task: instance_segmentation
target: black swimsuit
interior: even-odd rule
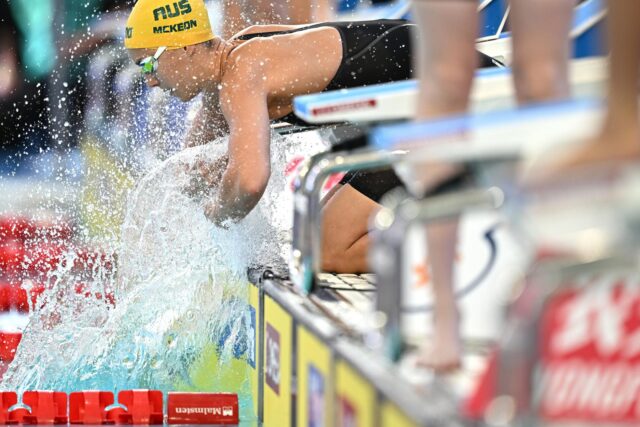
[[[416,26],[404,20],[376,20],[374,21],[348,22],[325,22],[286,31],[256,33],[239,36],[239,40],[247,40],[259,37],[290,34],[315,28],[330,27],[337,29],[341,36],[343,51],[342,61],[334,77],[323,91],[327,91],[409,79],[412,75],[412,64],[411,49],[412,45],[416,40],[417,35],[411,28]]]

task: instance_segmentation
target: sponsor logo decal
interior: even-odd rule
[[[204,393],[182,392],[169,392],[167,402],[167,416],[168,424],[181,424],[185,425],[192,424],[237,424],[238,420],[238,398],[237,394],[225,393]]]
[[[191,20],[183,22],[177,24],[161,26],[157,26],[153,28],[153,33],[156,34],[168,33],[181,32],[193,28],[197,28],[197,20]]]
[[[181,0],[181,1],[170,4],[157,8],[153,10],[154,20],[157,21],[161,18],[166,19],[175,17],[191,13],[192,9],[190,3],[189,5],[189,0]]]
[[[375,99],[369,99],[345,104],[331,105],[322,107],[312,108],[312,116],[317,116],[334,113],[338,112],[371,108],[375,107],[377,103]]]
[[[225,406],[223,407],[176,407],[174,411],[178,414],[185,414],[190,415],[194,414],[213,415],[229,416],[233,416],[233,407]]]
[[[288,184],[288,188],[293,191],[295,187],[295,180],[299,173],[302,167],[305,157],[301,156],[296,156],[287,163],[285,167],[285,176],[287,179]],[[341,172],[340,173],[332,174],[325,182],[322,189],[321,196],[322,197],[341,181],[345,174]]]
[[[125,37],[128,38],[132,38],[133,32],[133,28],[131,27],[126,27],[125,32]]]
[[[265,373],[267,385],[279,396],[280,374],[280,337],[278,331],[269,324],[267,322],[266,329],[266,371]]]

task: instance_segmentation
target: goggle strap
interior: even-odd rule
[[[166,46],[162,46],[160,47],[159,47],[153,57],[156,61],[162,55],[167,48]]]

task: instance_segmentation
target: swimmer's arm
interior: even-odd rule
[[[242,85],[231,82],[227,85],[230,89],[221,95],[223,112],[230,126],[230,134],[227,167],[222,177],[218,194],[205,208],[205,213],[209,219],[218,224],[230,219],[236,221],[245,217],[256,205],[265,191],[270,175],[270,131],[266,92],[260,87],[246,84],[254,76],[250,74],[243,77],[240,71],[235,77],[246,83]]]
[[[191,147],[205,144],[221,136],[228,134],[229,130],[227,123],[220,109],[217,94],[206,93],[203,98],[202,105],[196,115],[185,139],[184,146]]]

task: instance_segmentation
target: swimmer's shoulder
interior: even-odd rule
[[[251,88],[260,88],[264,83],[262,76],[268,75],[265,71],[266,65],[271,57],[270,52],[274,49],[273,44],[263,40],[250,40],[240,45],[229,54],[221,83],[222,87],[219,93],[231,94]]]
[[[226,89],[236,85],[255,88],[265,88],[277,86],[302,77],[310,69],[309,63],[314,63],[320,58],[326,59],[335,54],[338,61],[341,57],[342,47],[340,35],[334,28],[328,27],[314,28],[309,31],[302,31],[285,35],[290,37],[257,37],[241,42],[228,56],[222,83]]]

